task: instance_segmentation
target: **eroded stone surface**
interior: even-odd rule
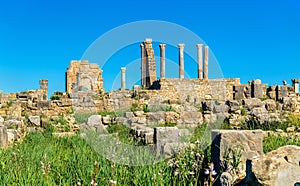
[[[211,151],[212,155],[212,160],[215,165],[216,171],[220,172],[221,169],[224,169],[223,165],[222,165],[226,156],[230,155],[233,151],[242,153],[240,159],[242,163],[238,166],[241,173],[246,168],[245,163],[247,159],[253,159],[253,158],[263,154],[263,149],[262,145],[263,139],[264,134],[263,134],[262,130],[212,130],[212,147]]]

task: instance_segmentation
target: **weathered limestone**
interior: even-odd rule
[[[282,101],[286,96],[287,98],[288,94],[287,86],[277,86],[276,89],[276,100],[278,101]]]
[[[0,126],[0,148],[2,148],[6,146],[8,142],[7,131],[6,127],[4,126]]]
[[[256,185],[273,186],[277,186],[288,185],[295,186],[300,184],[300,168],[299,164],[300,160],[300,147],[288,145],[288,146],[281,147],[264,155],[254,159],[252,161],[248,161],[246,176],[238,185]]]
[[[299,85],[300,79],[292,79],[293,86],[294,90],[295,93],[299,93]]]
[[[146,84],[146,64],[145,49],[144,44],[140,44],[141,50],[141,79],[142,87],[145,88]]]
[[[144,71],[142,71],[142,78],[145,77],[145,81],[144,84],[141,85],[144,87],[150,87],[156,79],[156,66],[154,54],[154,51],[152,47],[152,39],[148,38],[147,37],[143,43],[144,47],[144,52],[145,62],[146,64],[144,69],[146,70]],[[142,62],[143,66],[141,67],[144,67],[144,62],[142,57]],[[143,49],[142,45],[141,48],[142,49]]]
[[[47,100],[48,98],[48,80],[40,80],[40,90],[44,91],[43,100]]]
[[[198,77],[199,79],[203,79],[203,68],[202,70],[203,66],[203,53],[202,55],[203,51],[202,53],[203,49],[203,44],[199,44],[195,45],[197,46],[197,52],[198,56],[197,54],[198,59],[197,57],[198,61]]]
[[[165,153],[165,150],[164,152],[165,146],[169,143],[178,143],[179,141],[179,129],[176,127],[157,127],[155,128],[154,129],[154,144],[156,144],[157,152],[160,153]]]
[[[263,96],[263,89],[262,85],[261,80],[257,79],[252,81],[251,82],[251,97],[254,98],[262,98]]]
[[[36,126],[41,126],[41,123],[40,116],[30,116],[29,119],[30,123]]]
[[[98,64],[91,64],[86,60],[71,60],[70,65],[67,70],[66,75],[66,91],[70,93],[77,91],[85,90],[100,91],[104,92],[103,84],[102,71],[99,67]]]
[[[240,100],[245,98],[244,91],[244,86],[242,85],[237,85],[233,87],[234,89],[234,99],[236,100]]]
[[[160,79],[165,78],[165,50],[166,44],[161,44],[159,45],[160,49]]]
[[[215,167],[218,174],[223,167],[223,163],[226,156],[232,156],[232,151],[241,152],[241,160],[242,162],[239,167],[239,170],[245,170],[245,163],[247,159],[252,159],[255,157],[263,154],[263,149],[262,145],[263,139],[263,132],[260,130],[250,130],[252,131],[244,130],[239,131],[235,130],[212,130],[212,143],[211,152],[212,162],[214,162]]]
[[[184,44],[178,44],[179,52],[179,77],[180,79],[184,79]]]
[[[123,67],[121,69],[121,89],[123,92],[126,88],[126,69],[127,68]]]
[[[206,46],[204,48],[204,72],[203,77],[206,81],[208,78],[208,64],[209,52],[209,48],[210,47]]]

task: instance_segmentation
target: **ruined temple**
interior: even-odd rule
[[[97,64],[91,63],[91,64],[86,60],[71,60],[70,65],[67,70],[66,75],[66,91],[70,93],[74,91],[86,90],[95,91],[99,91],[104,92],[103,84],[102,71],[99,67],[99,65]]]

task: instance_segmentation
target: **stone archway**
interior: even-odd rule
[[[80,88],[81,86],[81,89],[85,91],[94,90],[94,82],[93,80],[89,75],[85,74],[80,74],[79,76],[79,80],[78,84]]]

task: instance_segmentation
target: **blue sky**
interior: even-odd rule
[[[274,0],[270,1],[262,0],[243,1],[239,0],[218,0],[204,1],[200,0],[172,1],[154,0],[150,1],[130,0],[88,1],[70,0],[17,0],[13,1],[0,1],[0,89],[4,92],[17,92],[32,89],[37,89],[39,79],[49,79],[49,92],[65,90],[65,72],[71,59],[80,59],[88,47],[101,35],[118,26],[135,21],[150,20],[161,20],[175,23],[187,28],[202,38],[210,47],[217,59],[225,77],[240,77],[243,84],[249,80],[259,78],[265,83],[271,85],[275,83],[282,84],[282,79],[290,82],[290,78],[300,78],[300,2],[296,0]],[[133,45],[127,47],[114,56],[114,69],[104,69],[104,82],[106,90],[110,88],[113,80],[110,74],[118,73],[121,66],[139,57],[140,53],[139,47]],[[176,49],[173,53],[169,53],[171,59],[177,60]],[[187,62],[186,69],[194,69]],[[155,54],[159,55],[157,46],[155,46]],[[167,50],[172,51],[171,46]],[[192,73],[192,77],[197,75]]]

